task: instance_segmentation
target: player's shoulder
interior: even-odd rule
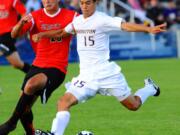
[[[15,3],[15,1],[13,0],[7,0],[3,2],[2,1],[3,5],[5,5],[6,7],[10,6],[13,7]]]
[[[39,9],[31,12],[31,13],[33,16],[37,16],[42,14],[43,12],[43,8],[41,8]]]
[[[123,21],[124,19],[120,17],[113,17],[103,12],[98,11],[97,10],[96,15],[97,13],[96,18],[99,18],[99,20],[106,21],[110,20],[108,19],[113,19],[115,21]]]
[[[105,13],[100,11],[96,11],[95,15],[102,18],[107,17],[108,17],[110,16]]]
[[[92,21],[96,24],[98,25],[99,23],[101,25],[105,23],[103,22],[108,22],[106,21],[110,19],[106,18],[109,16],[105,13],[98,11],[96,11],[92,16],[90,19],[90,21]]]
[[[81,14],[77,16],[76,16],[73,21],[74,22],[79,23],[77,22],[82,22],[83,18],[83,15]]]
[[[65,8],[61,8],[62,11],[69,13],[75,13],[76,11]]]

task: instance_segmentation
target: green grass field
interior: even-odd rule
[[[130,87],[131,87],[133,92],[134,92],[139,88],[143,87],[143,81],[147,76],[151,76],[161,87],[161,94],[159,98],[152,97],[136,112],[132,112],[128,110],[118,103],[116,99],[112,97],[107,97],[98,95],[94,98],[85,103],[76,106],[72,108],[71,113],[71,120],[69,125],[64,135],[76,135],[77,132],[83,130],[88,130],[92,131],[96,135],[180,135],[180,60],[176,59],[162,59],[160,60],[145,60],[125,61],[117,62],[122,66],[122,71],[125,75]],[[24,75],[23,73],[8,66],[0,66],[0,86],[4,92],[0,96],[0,124],[1,124],[8,119],[14,109],[14,108],[19,97],[20,90]],[[56,104],[59,96],[63,94],[65,89],[63,84],[52,96],[49,101],[46,105],[41,105],[39,100],[33,108],[34,116],[34,124],[36,128],[45,129],[45,130],[50,129],[52,121],[56,113]],[[65,82],[70,81],[72,77],[78,74],[78,64],[69,64],[69,71]],[[19,122],[17,129],[9,135],[23,135],[23,130]]]

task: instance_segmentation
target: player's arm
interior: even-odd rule
[[[14,38],[20,37],[23,33],[24,34],[25,31],[26,33],[26,29],[24,32],[23,29],[24,25],[32,21],[32,17],[29,13],[28,15],[23,16],[19,22],[14,26],[11,32],[11,37]]]
[[[14,0],[14,1],[13,5],[16,10],[21,16],[21,17],[25,15],[26,13],[26,8],[24,4],[19,0]]]
[[[126,22],[122,22],[121,25],[121,29],[125,31],[132,32],[145,32],[154,34],[162,32],[165,32],[166,30],[166,25],[165,23],[163,24],[152,27],[150,27],[140,24],[130,23]]]
[[[40,42],[38,41],[42,38],[47,38],[62,37],[63,38],[68,36],[71,34],[67,33],[64,29],[60,29],[58,30],[53,30],[42,32],[35,34],[32,36],[32,39],[35,43]]]
[[[63,38],[68,36],[72,34],[76,34],[75,29],[72,23],[68,24],[64,29],[55,30],[52,30],[44,32],[42,32],[35,34],[32,36],[32,39],[35,43],[40,42],[38,41],[42,38],[50,38],[57,37],[61,37]]]

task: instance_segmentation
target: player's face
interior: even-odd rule
[[[56,11],[59,7],[58,2],[59,4],[59,0],[42,0],[43,5],[46,10],[50,12]]]
[[[95,2],[92,0],[80,0],[80,6],[84,17],[86,18],[90,16],[95,12],[96,8],[96,2]]]

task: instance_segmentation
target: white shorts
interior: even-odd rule
[[[90,98],[94,97],[97,94],[105,95],[110,96],[115,96],[119,101],[123,101],[125,99],[130,95],[131,95],[131,90],[127,83],[125,78],[123,74],[121,73],[113,75],[112,75],[108,77],[94,80],[89,81],[82,79],[83,78],[79,76],[75,78],[73,78],[71,82],[67,83],[66,82],[66,87],[67,91],[65,92],[68,92],[72,94],[76,97],[79,102],[83,102]]]

